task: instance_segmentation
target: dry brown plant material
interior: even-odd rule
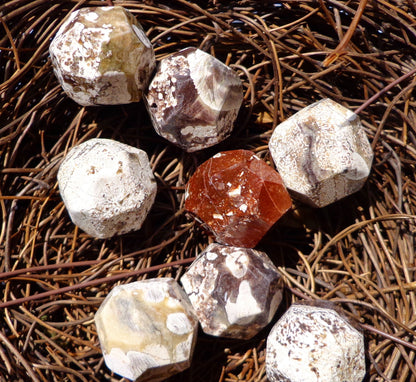
[[[0,281],[0,381],[28,380],[41,381],[120,381],[104,367],[93,320],[95,311],[114,285],[157,276],[180,278],[188,264],[212,241],[184,212],[184,186],[196,167],[217,152],[237,148],[251,150],[271,164],[267,144],[274,126],[316,100],[328,97],[352,110],[357,110],[376,151],[372,171],[365,187],[358,193],[317,212],[297,203],[294,210],[263,239],[257,248],[268,253],[283,275],[287,291],[276,318],[294,301],[309,298],[333,301],[362,324],[368,345],[368,381],[416,381],[415,356],[416,313],[415,274],[416,147],[415,80],[411,74],[416,62],[416,10],[412,1],[390,0],[368,1],[356,25],[351,24],[362,0],[238,1],[212,0],[207,2],[182,0],[116,1],[136,15],[153,43],[158,60],[184,47],[195,46],[215,56],[238,72],[244,84],[244,103],[231,138],[216,146],[195,154],[186,154],[155,135],[143,104],[90,108],[80,107],[66,97],[54,77],[48,55],[49,43],[66,16],[79,7],[108,4],[95,0],[6,0],[0,4]],[[159,186],[155,205],[140,231],[107,240],[94,240],[72,225],[57,190],[56,173],[64,155],[75,145],[95,137],[111,138],[146,150]],[[266,328],[248,342],[222,340],[200,335],[191,368],[169,381],[266,381],[264,368]],[[334,50],[352,25],[347,53],[326,68],[322,63]],[[385,91],[363,109],[365,102],[401,77],[401,82]]]

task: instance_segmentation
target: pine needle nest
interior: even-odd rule
[[[151,277],[170,276],[178,279],[196,255],[213,240],[183,211],[185,184],[198,165],[218,151],[238,148],[251,149],[272,166],[267,144],[274,126],[311,103],[327,96],[358,113],[374,148],[375,157],[370,177],[362,191],[322,209],[311,209],[299,203],[258,245],[272,258],[284,278],[285,298],[272,325],[292,302],[307,299],[321,299],[333,302],[359,323],[365,334],[368,360],[366,381],[416,381],[416,266],[415,262],[416,158],[415,68],[416,64],[416,7],[412,0],[283,0],[279,1],[231,0],[191,1],[183,0],[115,1],[135,14],[151,39],[158,60],[188,45],[204,49],[237,71],[244,83],[244,103],[232,136],[217,146],[189,155],[155,135],[143,104],[103,107],[80,107],[64,94],[52,72],[48,51],[50,41],[67,15],[79,7],[107,5],[103,2],[87,0],[9,0],[0,5],[0,216],[0,381],[120,381],[104,365],[92,316],[114,285]],[[93,137],[111,138],[146,150],[159,185],[155,204],[141,231],[106,240],[93,239],[72,225],[58,192],[56,177],[60,163],[70,148]],[[233,341],[213,338],[200,333],[191,368],[169,381],[268,381],[265,372],[265,341],[271,325],[249,341]]]

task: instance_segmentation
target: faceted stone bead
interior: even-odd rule
[[[155,66],[155,59],[152,46],[141,26],[130,12],[120,6],[110,7],[83,8],[73,12],[65,23],[60,28],[50,45],[50,55],[56,76],[67,95],[81,105],[102,105],[123,104],[139,101],[148,83]]]
[[[190,212],[213,233],[217,242],[224,244],[250,248],[254,247],[271,227],[291,206],[291,199],[278,173],[255,155],[253,152],[245,150],[233,150],[218,153],[207,161],[200,165],[187,184],[185,206],[186,210]]]
[[[333,309],[327,307],[302,304],[293,304],[275,325],[268,336],[266,356],[266,372],[270,382],[286,381],[291,382],[303,382],[307,381],[314,382],[326,381],[337,382],[361,382],[365,375],[365,354],[363,334],[356,329],[343,317]]]
[[[324,99],[306,107],[276,127],[269,142],[269,148],[277,169],[282,177],[287,188],[300,200],[314,207],[323,207],[357,191],[363,186],[370,172],[373,156],[371,146],[361,124],[358,116],[346,108],[329,99]]]
[[[234,71],[212,56],[196,48],[187,48],[163,59],[160,64],[153,79],[150,84],[146,97],[146,103],[156,132],[163,137],[176,145],[189,152],[197,151],[216,144],[229,136],[243,100],[242,82]]]
[[[187,296],[177,282],[170,278],[159,278],[135,282],[113,288],[100,307],[95,316],[97,331],[105,362],[108,368],[117,374],[137,382],[152,381],[161,381],[189,367],[191,360],[197,335],[198,322]]]
[[[254,336],[271,321],[282,299],[280,277],[276,268],[265,253],[252,249],[214,244],[210,244],[191,265],[180,280],[195,310],[203,331],[210,335],[240,339],[248,339]]]
[[[106,238],[140,229],[155,199],[157,187],[146,153],[141,150],[113,140],[105,139],[91,139],[71,149],[63,161],[58,172],[58,182],[61,195],[72,221],[91,236],[99,238]]]

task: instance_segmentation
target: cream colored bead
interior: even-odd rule
[[[273,327],[267,339],[266,366],[266,371],[270,382],[278,382],[282,381],[293,382],[361,382],[365,375],[365,354],[363,334],[356,329],[345,319],[334,310],[330,308],[303,304],[293,304]]]
[[[277,126],[274,131],[269,142],[269,149],[277,169],[287,188],[291,191],[293,196],[315,207],[323,207],[357,191],[362,188],[370,172],[373,157],[373,153],[367,137],[357,115],[341,105],[329,99],[323,99],[303,109]]]
[[[58,171],[58,182],[61,195],[72,221],[90,235],[99,238],[106,238],[140,229],[155,199],[157,187],[146,153],[141,150],[113,140],[105,139],[92,139],[73,148],[64,159]]]
[[[152,381],[161,381],[189,367],[193,352],[197,334],[198,322],[187,297],[176,281],[170,278],[159,278],[135,282],[115,287],[106,298],[95,315],[95,322],[106,365],[115,373],[137,382]]]

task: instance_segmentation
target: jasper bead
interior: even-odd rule
[[[266,366],[266,372],[270,382],[303,382],[307,381],[314,382],[326,381],[337,382],[361,382],[365,375],[365,351],[363,334],[353,327],[348,321],[332,308],[324,306],[303,304],[293,304],[273,327],[267,339]]]
[[[207,161],[200,165],[188,182],[186,192],[185,208],[198,220],[202,222],[207,229],[211,230],[217,242],[224,244],[250,248],[254,247],[271,227],[291,206],[291,199],[278,173],[259,158],[253,152],[246,150],[233,150],[218,153]]]
[[[293,196],[314,207],[323,207],[357,191],[362,188],[370,172],[373,156],[372,148],[357,115],[341,105],[329,99],[323,99],[303,109],[276,127],[269,142],[269,148],[277,169],[288,189],[292,192]]]
[[[282,299],[282,287],[280,283],[280,277],[276,268],[265,253],[251,249],[215,244],[210,244],[191,265],[181,279],[181,283],[189,297],[204,332],[211,335],[240,339],[249,339],[255,335],[271,321]]]
[[[152,120],[153,125],[157,133],[174,144],[189,152],[197,151],[216,144],[229,136],[243,100],[242,82],[234,71],[212,56],[196,48],[187,48],[162,59],[154,77],[150,84],[146,97],[146,104]]]
[[[87,141],[71,149],[63,161],[58,172],[58,182],[60,193],[73,223],[90,235],[97,238],[106,238],[132,231],[137,230],[141,227],[155,199],[157,188],[147,155],[143,150],[113,140],[96,138]]]
[[[135,282],[113,288],[101,305],[95,316],[97,331],[106,364],[113,372],[136,382],[154,381],[161,381],[189,367],[196,341],[198,322],[188,298],[176,281],[170,278],[159,278]]]
[[[149,81],[151,74],[155,67],[155,59],[152,45],[138,22],[131,12],[120,6],[112,7],[86,7],[73,12],[60,28],[50,45],[50,54],[55,74],[67,95],[82,106],[123,104],[139,101]]]

